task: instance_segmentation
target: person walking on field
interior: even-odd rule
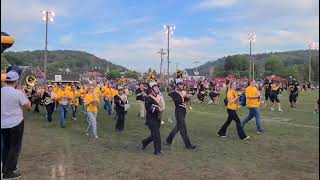
[[[4,179],[16,178],[21,176],[21,173],[17,169],[17,164],[19,155],[21,151],[23,132],[24,134],[24,122],[23,109],[31,110],[31,103],[27,97],[26,93],[18,87],[19,74],[15,71],[9,71],[6,75],[6,86],[1,88],[1,159],[3,163],[2,171]]]
[[[247,107],[249,111],[249,115],[243,120],[242,125],[242,129],[254,116],[256,120],[257,134],[260,134],[264,132],[264,130],[262,127],[261,117],[259,108],[261,103],[261,95],[258,89],[257,89],[255,80],[250,80],[250,84],[246,89],[246,107]]]
[[[220,137],[226,137],[226,132],[228,127],[232,121],[233,120],[235,121],[238,134],[240,139],[242,140],[246,140],[250,138],[250,137],[246,135],[241,125],[241,122],[236,112],[236,111],[238,107],[239,101],[238,95],[236,91],[237,86],[236,82],[230,82],[227,88],[227,102],[228,100],[227,109],[228,117],[226,122],[223,125],[219,131],[218,134]]]

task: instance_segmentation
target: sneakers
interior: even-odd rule
[[[282,109],[278,109],[278,112],[283,112],[283,110]]]
[[[259,134],[263,134],[265,132],[263,131],[258,131],[255,133]]]
[[[17,178],[21,176],[21,173],[17,172],[11,172],[9,173],[4,173],[3,175],[3,179],[12,179]]]
[[[272,111],[276,110],[275,109],[271,107],[270,110]]]
[[[93,138],[97,139],[100,137],[96,136]]]
[[[71,119],[75,121],[77,119],[75,117],[71,117],[73,118]]]
[[[195,149],[196,149],[196,146],[194,145],[190,145],[192,146],[187,147],[187,149],[192,149],[190,150]]]
[[[161,152],[154,152],[154,155],[161,155]]]
[[[161,121],[161,124],[164,125],[165,124],[164,121]]]
[[[224,133],[224,135],[220,135],[218,132],[218,136],[222,138],[226,138],[227,137]]]
[[[248,140],[249,138],[250,140],[250,136],[245,137],[247,138],[241,139],[244,141]]]

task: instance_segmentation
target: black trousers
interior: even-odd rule
[[[292,103],[292,102],[296,103],[298,95],[299,94],[290,94],[289,97],[289,102]]]
[[[227,121],[225,122],[219,131],[218,134],[221,135],[221,136],[226,134],[226,131],[228,127],[232,121],[233,120],[235,121],[238,134],[239,138],[242,139],[246,138],[247,137],[241,125],[240,119],[239,118],[235,110],[227,109],[228,115]]]
[[[116,127],[115,126],[116,130],[122,131],[124,128],[125,114],[125,112],[121,111],[117,111],[116,114],[117,114],[117,118]]]
[[[160,121],[152,120],[151,120],[147,122],[147,124],[149,128],[151,133],[149,137],[143,140],[143,145],[146,146],[153,141],[154,147],[154,153],[162,152],[161,151],[161,145],[160,128]]]
[[[191,143],[187,134],[187,130],[185,122],[186,110],[185,108],[181,108],[179,107],[175,109],[176,124],[175,126],[170,133],[166,140],[167,140],[167,143],[170,144],[172,143],[173,139],[178,132],[180,132],[180,134],[183,140],[185,145],[187,148],[191,147]]]
[[[12,128],[5,129],[1,129],[1,140],[3,141],[0,145],[4,147],[1,147],[2,151],[1,154],[3,165],[3,173],[9,173],[15,170],[17,165],[19,155],[21,151],[23,133],[24,131],[24,122],[23,120],[20,124]]]
[[[47,118],[49,122],[52,122],[52,116],[54,111],[55,105],[55,103],[50,103],[52,104],[49,104],[45,106],[47,111]]]

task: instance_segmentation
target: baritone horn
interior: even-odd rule
[[[31,75],[28,75],[26,78],[26,84],[32,87],[35,86],[36,82],[37,79],[35,79],[37,78]]]

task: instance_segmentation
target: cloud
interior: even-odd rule
[[[141,18],[136,18],[128,20],[126,23],[127,24],[134,25],[143,24],[152,20],[151,19],[150,17],[139,17]]]
[[[193,8],[197,9],[202,10],[218,8],[229,7],[237,3],[239,1],[237,0],[204,0],[202,1]]]
[[[96,35],[108,33],[116,32],[120,30],[120,28],[114,27],[105,27],[103,28],[98,28],[97,30],[86,32],[82,32],[82,34],[87,34]]]

